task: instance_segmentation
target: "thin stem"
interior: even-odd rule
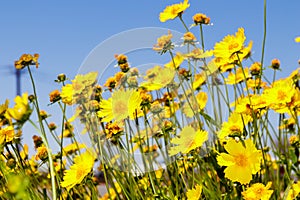
[[[34,105],[35,105],[38,117],[39,125],[40,125],[40,129],[37,128],[41,134],[41,136],[47,149],[49,164],[51,177],[52,191],[52,196],[53,200],[57,199],[56,193],[55,174],[53,163],[52,154],[48,143],[44,126],[42,122],[42,117],[41,119],[40,111],[38,103],[38,99],[35,85],[33,77],[29,66],[27,66],[27,67],[30,77],[34,93],[35,98]],[[33,121],[32,124],[34,124]]]

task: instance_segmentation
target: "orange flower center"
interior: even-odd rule
[[[128,109],[127,107],[127,103],[122,100],[120,100],[116,102],[113,108],[114,114],[119,115],[124,115],[126,114]]]
[[[228,47],[229,50],[232,50],[238,47],[240,45],[238,43],[234,42],[235,43],[231,43]]]
[[[285,92],[281,90],[279,90],[277,94],[278,100],[283,101],[286,97],[287,99],[287,95],[286,92]]]
[[[248,163],[248,161],[247,157],[243,154],[240,154],[235,157],[235,161],[236,165],[240,166],[241,167],[246,167]]]
[[[84,170],[80,168],[78,168],[76,174],[76,178],[77,180],[81,178],[83,175],[84,177]]]

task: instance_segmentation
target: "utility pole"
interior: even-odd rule
[[[21,96],[21,71],[19,69],[15,69],[16,81],[16,94],[17,96]]]

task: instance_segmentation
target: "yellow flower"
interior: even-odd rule
[[[39,54],[38,55],[37,53],[32,56],[31,54],[24,54],[18,59],[20,60],[15,61],[15,68],[19,70],[22,69],[27,66],[32,65],[36,65],[36,68],[38,68],[39,64],[38,62]]]
[[[231,84],[231,85],[243,82],[246,78],[246,80],[252,77],[251,76],[249,73],[249,69],[247,68],[242,69],[240,66],[236,71],[236,74],[231,73],[229,74],[227,79],[225,79],[225,80],[227,84]]]
[[[192,84],[193,89],[195,90],[201,87],[206,81],[207,76],[206,76],[204,72],[202,72],[198,74],[195,74],[193,83]]]
[[[187,200],[199,200],[201,196],[202,190],[202,185],[198,185],[198,184],[194,187],[196,188],[190,189],[188,189],[187,193],[186,191]]]
[[[167,68],[165,67],[163,68],[159,66],[156,66],[151,69],[147,71],[147,75],[146,75],[145,79],[149,81],[145,82],[141,82],[140,87],[145,88],[149,91],[156,90],[158,90],[166,86],[173,81],[175,74],[175,70],[171,68]]]
[[[243,192],[242,193],[243,198],[246,200],[269,200],[273,192],[273,190],[269,190],[272,184],[272,182],[268,182],[266,186],[261,183],[256,183],[251,186],[252,187],[247,188],[247,190]]]
[[[114,188],[112,187],[107,190],[109,190],[108,193],[104,194],[99,200],[113,200],[117,198],[117,194],[118,193],[121,193],[122,191],[120,185],[116,182],[112,183],[114,184]],[[115,192],[117,191],[117,193]]]
[[[92,87],[96,83],[97,79],[97,72],[91,72],[84,75],[78,74],[80,75],[76,75],[74,79],[72,80],[72,84],[66,84],[66,85],[62,87],[61,98],[62,98],[62,102],[71,105],[79,101],[84,98],[89,98],[91,95],[93,90]]]
[[[79,74],[75,76],[75,77],[72,81],[73,91],[74,89],[74,95],[81,95],[83,90],[88,87],[94,85],[92,84],[96,83],[97,78],[98,74],[97,72],[91,72],[83,75]]]
[[[254,91],[259,88],[263,88],[263,89],[267,88],[267,83],[263,81],[261,81],[258,79],[248,79],[246,83],[248,87],[248,89],[252,89]],[[247,91],[247,87],[245,87],[244,90]]]
[[[279,69],[280,67],[280,60],[275,58],[275,60],[274,58],[271,62],[271,66],[270,67],[275,70]]]
[[[29,106],[28,99],[28,95],[27,93],[23,93],[22,97],[20,96],[15,97],[14,102],[15,100],[15,104],[14,108],[8,108],[6,113],[8,118],[10,118],[10,117],[16,120],[16,121],[20,121],[22,122],[26,121],[29,117],[32,111]]]
[[[190,5],[188,2],[188,0],[183,0],[185,1],[177,4],[174,4],[166,7],[164,11],[160,13],[160,14],[159,18],[161,22],[165,22],[165,21],[174,19],[178,16],[182,14]]]
[[[235,35],[231,35],[225,36],[223,40],[220,42],[215,44],[214,49],[214,54],[216,58],[215,63],[219,66],[221,71],[224,72],[233,68],[235,63],[241,61],[249,56],[252,48],[252,41],[250,41],[247,47],[243,46],[246,39],[243,28],[239,28]]]
[[[226,142],[228,143],[224,145],[225,150],[229,153],[220,153],[217,157],[217,161],[220,166],[224,166],[228,167],[224,171],[226,177],[232,181],[236,181],[242,184],[248,184],[252,179],[252,174],[256,174],[260,169],[260,165],[262,158],[261,151],[257,150],[251,139],[248,139],[242,142],[238,142],[232,139]]]
[[[197,39],[196,39],[195,35],[191,32],[185,32],[183,37],[184,43],[189,43],[194,44],[194,41],[195,43]]]
[[[294,183],[290,189],[287,196],[286,200],[292,200],[296,199],[300,192],[300,182],[296,182],[298,183]]]
[[[142,99],[140,93],[134,90],[117,90],[113,92],[112,97],[107,100],[102,100],[100,103],[100,111],[96,112],[98,113],[98,117],[102,118],[103,123],[104,122],[109,122],[115,119],[116,121],[120,121],[126,119],[128,116],[131,120],[132,119],[136,118],[136,115],[139,116],[141,115],[140,105],[142,101]]]
[[[250,71],[252,75],[259,75],[261,71],[261,63],[260,62],[257,62],[253,63],[250,67]]]
[[[229,35],[225,36],[221,42],[215,44],[214,49],[214,53],[215,57],[226,58],[230,58],[233,54],[242,50],[246,38],[244,34],[244,30],[243,28],[239,28],[235,35]]]
[[[190,53],[184,54],[183,55],[183,56],[185,59],[190,58],[194,60],[199,60],[205,58],[214,56],[213,55],[213,50],[208,50],[204,52],[203,50],[199,48],[197,48],[193,49]]]
[[[295,38],[295,42],[298,43],[300,43],[300,36],[299,36]]]
[[[185,102],[182,109],[183,109],[183,113],[188,117],[193,117],[194,115],[194,113],[196,113],[202,110],[206,105],[208,97],[206,93],[204,92],[199,92],[195,97],[189,98],[189,102]]]
[[[50,102],[53,103],[61,99],[60,95],[60,91],[58,90],[54,90],[49,94]]]
[[[37,154],[35,156],[35,160],[41,160],[43,161],[47,159],[48,157],[48,151],[46,147],[45,146],[41,146],[37,148]]]
[[[92,169],[94,164],[95,159],[95,155],[91,152],[90,151],[86,151],[86,152],[80,155],[77,155],[74,159],[74,163],[71,167],[70,165],[70,169],[65,171],[64,175],[63,180],[61,183],[61,186],[67,188],[65,189],[69,190],[77,184],[81,183],[83,180],[88,174]]]
[[[74,90],[72,84],[66,84],[66,85],[62,87],[62,91],[60,95],[62,99],[62,102],[66,104],[71,105],[74,103],[73,97],[74,93]]]
[[[206,16],[207,15],[200,13],[198,13],[193,16],[193,20],[195,24],[195,25],[202,24],[206,24],[206,25],[210,23],[210,18]]]
[[[82,143],[80,143],[74,142],[76,143],[72,143],[68,145],[63,148],[63,155],[70,154],[74,153],[80,149],[86,148],[86,145]]]
[[[9,101],[7,98],[4,104],[0,104],[0,116],[4,115],[4,114],[8,108],[9,102]]]
[[[2,129],[0,129],[0,144],[3,144],[5,142],[11,142],[14,138],[15,134],[13,126],[8,126]]]
[[[179,146],[172,146],[170,149],[169,153],[171,156],[174,155],[178,154],[180,152],[184,154],[188,153],[193,150],[197,148],[202,146],[204,142],[208,139],[208,132],[201,130],[197,130],[196,132],[194,128],[190,126],[185,126],[180,133],[180,137],[173,138],[171,141],[172,144],[175,144]]]
[[[175,56],[169,63],[165,64],[165,68],[166,67],[174,69],[180,68],[179,67],[182,63],[184,60],[184,58],[180,52],[177,52]]]
[[[170,31],[168,31],[168,35],[164,35],[160,37],[157,39],[157,43],[153,46],[153,50],[157,51],[161,53],[164,53],[169,50],[173,48],[173,46],[171,40],[171,39],[173,36]]]
[[[236,113],[238,112],[235,112],[231,113],[227,121],[228,122],[223,122],[221,129],[218,133],[218,135],[219,139],[223,140],[224,139],[228,136],[241,136],[244,130],[244,125],[246,126],[251,120],[252,119],[250,115],[242,114]]]
[[[289,109],[292,109],[295,105],[293,107],[293,104],[296,99],[293,98],[297,97],[298,92],[295,88],[291,79],[280,79],[282,80],[275,81],[272,85],[272,87],[264,90],[262,97],[265,99],[267,106],[279,113],[289,112]]]

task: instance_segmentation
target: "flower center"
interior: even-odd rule
[[[235,161],[236,165],[240,166],[241,167],[246,167],[248,163],[248,160],[246,156],[242,154],[239,155],[238,154],[235,158]]]
[[[113,111],[116,116],[122,116],[122,118],[124,114],[126,119],[128,109],[127,104],[125,99],[125,101],[123,100],[118,100],[120,101],[116,101],[113,107]]]
[[[240,45],[238,43],[234,42],[235,43],[231,43],[228,48],[230,50],[232,50],[238,47]]]
[[[84,170],[79,168],[78,167],[76,174],[76,178],[77,180],[81,178],[83,175],[84,177]]]
[[[286,92],[285,92],[281,90],[279,90],[277,94],[278,98],[278,100],[283,101],[286,97],[287,99],[287,95]]]

